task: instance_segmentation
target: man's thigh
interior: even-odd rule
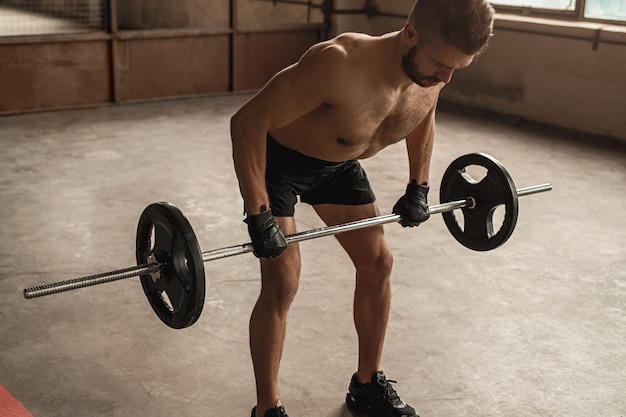
[[[298,243],[290,243],[283,253],[277,257],[269,259],[265,258],[260,258],[262,277],[263,288],[284,288],[291,287],[297,284],[299,277],[301,260]],[[274,217],[277,223],[285,235],[289,235],[296,232],[296,225],[293,217]]]
[[[366,262],[377,257],[381,251],[389,250],[384,237],[384,230],[382,224],[369,227],[353,230],[335,235],[339,242],[351,258],[353,262],[357,265],[361,262]],[[349,205],[321,204],[313,206],[320,217],[327,225],[335,225],[377,216],[381,214],[376,202],[360,205]]]

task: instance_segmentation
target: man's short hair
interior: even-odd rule
[[[409,20],[416,28],[420,45],[443,42],[460,50],[467,55],[475,55],[481,53],[487,46],[492,33],[494,9],[486,0],[417,0],[410,13]]]

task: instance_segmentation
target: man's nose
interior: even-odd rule
[[[450,82],[454,71],[453,69],[443,69],[437,72],[437,76],[441,82],[446,83],[446,84]]]

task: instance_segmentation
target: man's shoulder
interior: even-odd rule
[[[340,43],[343,42],[366,42],[374,39],[378,36],[373,36],[365,33],[355,32],[345,32],[340,34],[339,34],[332,39]]]
[[[352,34],[344,33],[333,38],[313,45],[301,58],[299,62],[299,67],[311,68],[315,68],[324,72],[328,76],[341,74],[342,69],[348,69],[350,63],[354,58],[359,41]]]
[[[328,45],[334,46],[344,51],[345,53],[350,54],[358,53],[361,50],[372,46],[379,40],[384,36],[374,36],[363,33],[353,32],[345,32],[327,41]]]
[[[363,33],[349,32],[345,32],[334,37],[326,41],[321,42],[313,46],[303,57],[304,59],[311,58],[317,61],[321,61],[328,65],[335,66],[336,70],[340,70],[342,66],[348,68],[352,67],[354,64],[361,65],[363,58],[367,60],[377,55],[376,50],[377,41],[383,38],[380,36],[373,36]]]

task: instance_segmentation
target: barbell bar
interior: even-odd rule
[[[156,273],[162,265],[156,261],[148,264],[144,264],[108,272],[43,285],[24,289],[23,294],[26,299],[40,297],[120,280],[143,275]],[[342,233],[350,231],[400,221],[400,214],[388,214],[330,226],[322,227],[300,232],[286,236],[286,240],[289,244]],[[252,243],[250,242],[240,245],[235,245],[202,252],[202,262],[207,262],[252,252],[253,248]],[[430,206],[428,211],[432,215],[447,212],[466,207],[470,207],[474,204],[472,196],[466,199],[448,202]],[[552,183],[547,183],[516,189],[518,197],[544,192],[552,190]]]
[[[179,329],[191,326],[199,318],[204,304],[206,280],[204,263],[210,261],[252,252],[254,247],[248,243],[201,252],[194,231],[184,214],[175,206],[167,201],[148,205],[141,215],[137,227],[136,250],[137,266],[61,281],[24,289],[23,296],[27,299],[40,297],[139,276],[144,292],[154,311],[164,324],[172,328]],[[478,251],[487,251],[499,247],[509,239],[516,225],[518,210],[518,197],[552,190],[552,185],[548,183],[517,189],[504,166],[492,156],[482,153],[474,153],[461,156],[451,163],[442,176],[439,199],[446,202],[428,207],[430,215],[442,214],[445,223],[452,236],[465,247]],[[399,221],[400,214],[389,214],[305,231],[286,236],[286,242],[293,243]],[[494,227],[493,214],[499,207],[505,207],[502,223],[498,228]],[[486,170],[484,177],[475,178],[468,167],[478,166]],[[461,221],[454,215],[460,211],[463,215]]]

